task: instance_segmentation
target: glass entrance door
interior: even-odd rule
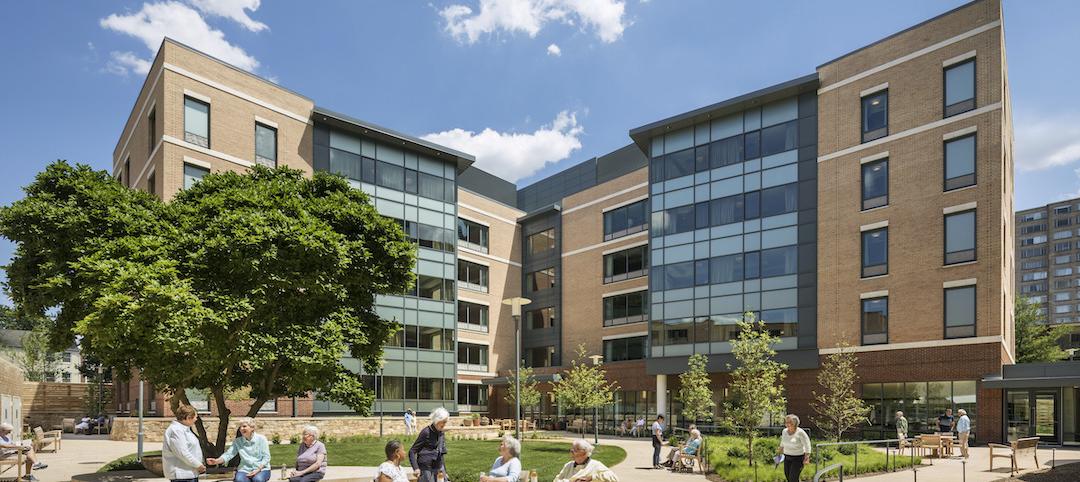
[[[1007,435],[1010,441],[1027,437],[1039,437],[1042,441],[1055,444],[1059,443],[1060,427],[1060,395],[1058,390],[1008,390],[1006,396]]]
[[[1020,438],[1028,437],[1030,433],[1031,415],[1030,392],[1027,390],[1009,390],[1006,394],[1007,439],[1011,442]]]
[[[1048,392],[1044,391],[1033,393],[1033,415],[1032,419],[1034,431],[1034,436],[1038,436],[1045,442],[1054,443],[1058,443],[1058,391]]]

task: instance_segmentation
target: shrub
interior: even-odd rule
[[[837,451],[844,455],[854,455],[858,446],[860,445],[854,444],[850,444],[848,445],[843,445],[837,446]]]
[[[289,443],[293,445],[296,445],[300,443],[300,436],[298,435],[293,435],[289,437]]]
[[[275,433],[271,438],[271,443],[277,445],[277,444],[281,444],[281,437],[280,435]]]
[[[115,460],[107,464],[98,470],[98,472],[107,472],[133,470],[143,470],[144,468],[141,462],[135,460],[135,456],[133,455]]]

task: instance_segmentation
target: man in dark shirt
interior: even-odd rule
[[[953,429],[955,423],[952,409],[946,409],[945,413],[941,415],[937,418],[939,432],[944,433],[951,433]]]

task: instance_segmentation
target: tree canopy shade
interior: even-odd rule
[[[415,250],[398,223],[379,215],[366,196],[339,177],[321,172],[308,179],[298,169],[253,167],[249,172],[212,174],[166,203],[146,193],[127,189],[104,172],[59,161],[48,166],[26,189],[26,197],[0,210],[0,233],[18,244],[8,271],[9,290],[18,307],[34,313],[57,310],[50,338],[55,346],[69,346],[79,334],[83,351],[123,374],[135,369],[155,387],[173,394],[173,404],[187,402],[184,389],[206,389],[211,395],[222,423],[212,446],[200,421],[196,428],[210,454],[224,450],[229,412],[226,393],[245,388],[255,400],[247,415],[254,416],[265,401],[280,396],[301,396],[313,391],[366,415],[374,397],[340,361],[349,354],[374,372],[395,324],[379,318],[373,307],[376,294],[402,294],[412,285]]]
[[[1060,346],[1060,338],[1070,335],[1071,327],[1060,325],[1050,325],[1039,321],[1042,317],[1039,312],[1039,304],[1033,303],[1025,297],[1017,297],[1015,304],[1015,338],[1017,363],[1031,363],[1060,361],[1069,357],[1069,353]]]

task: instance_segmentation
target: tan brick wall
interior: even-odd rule
[[[1012,231],[1010,127],[1000,108],[989,112],[819,162],[818,293],[819,347],[834,347],[839,341],[860,345],[860,292],[889,290],[890,343],[930,341],[943,339],[943,281],[977,278],[977,336],[1006,336],[1005,343],[1011,345],[1012,317]],[[976,108],[1003,101],[1003,48],[1000,28],[995,28],[837,88],[821,92],[819,99],[819,155],[824,156],[860,144],[860,91],[889,82],[889,135],[943,120],[943,61],[975,49],[976,53]],[[997,1],[978,2],[818,69],[823,89],[859,73],[1001,18]],[[943,208],[977,202],[977,262],[964,265],[943,267]],[[977,186],[943,193],[943,134],[974,126],[977,130]],[[889,155],[889,206],[865,212],[860,212],[860,158],[886,151]],[[889,275],[872,279],[860,280],[860,226],[886,220],[889,224]]]
[[[313,425],[319,428],[322,440],[328,437],[338,438],[359,435],[379,435],[380,417],[310,417],[302,418],[256,417],[257,431],[271,440],[276,435],[283,441],[288,441],[291,437],[300,435],[305,426]],[[447,436],[481,439],[496,438],[498,430],[497,426],[464,427],[462,417],[451,417],[447,427]],[[113,429],[109,436],[110,440],[133,441],[137,439],[138,419],[133,417],[120,417],[114,420]],[[144,418],[144,441],[149,442],[161,442],[165,431],[174,418]],[[404,422],[401,417],[389,416],[382,420],[384,434],[405,434]],[[205,416],[201,418],[212,440],[216,433],[219,420],[215,417]],[[239,417],[233,416],[229,422],[229,441],[236,430]],[[427,417],[417,417],[417,428],[421,429],[429,423]]]
[[[603,252],[640,244],[648,239],[648,232],[604,242],[603,227],[603,213],[606,208],[619,205],[647,194],[648,169],[644,168],[563,198],[562,233],[562,311],[559,315],[562,322],[563,365],[567,367],[576,355],[577,345],[584,343],[589,354],[602,354],[604,336],[648,331],[648,323],[644,322],[608,328],[603,327],[603,294],[637,288],[648,289],[648,276],[606,284],[603,283]],[[576,207],[585,205],[596,200],[631,188],[635,188],[624,193],[569,212]],[[567,256],[567,254],[584,248],[592,249]]]

